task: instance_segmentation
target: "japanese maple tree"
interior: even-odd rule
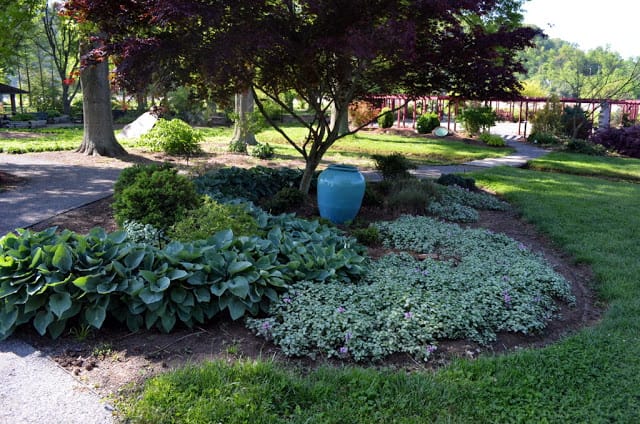
[[[331,123],[330,114],[335,114],[333,122],[343,121],[353,100],[367,97],[371,93],[402,92],[417,96],[444,92],[466,98],[489,98],[514,96],[519,86],[515,73],[523,70],[515,52],[530,45],[538,30],[511,25],[513,8],[504,8],[505,2],[517,7],[521,2],[509,0],[339,0],[278,1],[274,0],[68,0],[67,9],[79,19],[91,21],[99,27],[103,44],[92,53],[96,59],[109,54],[116,57],[117,81],[129,90],[137,90],[152,82],[166,85],[189,84],[218,99],[229,99],[235,93],[252,90],[259,110],[265,112],[261,97],[265,95],[278,104],[309,130],[302,142],[291,139],[275,122],[270,122],[305,159],[306,167],[300,189],[307,193],[312,176],[324,154],[339,139],[361,128],[352,128],[346,133]],[[282,94],[293,89],[315,114],[311,122],[304,121],[282,98]]]

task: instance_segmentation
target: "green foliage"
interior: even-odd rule
[[[439,193],[437,188],[433,182],[427,180],[412,178],[406,179],[394,179],[388,188],[389,192],[386,199],[386,206],[394,210],[414,214],[422,214],[431,201],[439,197]]]
[[[219,232],[205,240],[189,243],[171,242],[162,247],[131,242],[124,232],[108,234],[98,227],[85,236],[67,231],[57,235],[54,228],[38,233],[21,230],[16,234],[10,233],[0,239],[0,339],[6,338],[20,325],[30,322],[41,335],[47,333],[54,338],[61,335],[71,318],[99,329],[108,317],[122,321],[133,332],[142,327],[171,331],[178,322],[190,327],[224,311],[234,319],[264,311],[269,302],[276,300],[285,287],[304,280],[319,283],[334,281],[347,283],[359,278],[364,271],[362,249],[355,240],[330,227],[284,215],[273,217],[258,209],[246,206],[266,237],[235,237],[230,229]]]
[[[487,210],[507,210],[509,207],[508,203],[502,201],[491,195],[481,192],[474,192],[456,185],[442,187],[441,194],[439,199],[429,204],[426,210],[428,214],[450,221],[467,223],[472,222],[477,222],[480,217],[476,209]]]
[[[418,133],[423,134],[427,134],[432,132],[436,128],[440,125],[440,121],[437,114],[433,112],[423,114],[417,119],[416,126]]]
[[[205,196],[205,202],[198,208],[187,211],[167,232],[167,236],[172,239],[184,242],[206,239],[219,232],[225,230],[231,230],[235,236],[246,236],[257,235],[259,232],[256,220],[241,205],[221,204],[210,198]]]
[[[565,146],[565,150],[568,152],[588,155],[597,156],[602,156],[606,155],[606,149],[602,145],[593,143],[593,142],[587,140],[575,139],[570,139]]]
[[[409,169],[416,169],[415,165],[401,153],[393,153],[389,155],[374,154],[370,156],[375,161],[375,169],[381,172],[383,179],[390,179],[405,178],[410,176]]]
[[[362,205],[366,206],[383,207],[385,199],[383,195],[379,190],[379,184],[374,182],[367,182],[365,188],[365,192],[363,198]]]
[[[358,228],[353,230],[352,234],[358,241],[360,243],[366,246],[374,246],[380,243],[380,234],[378,230],[375,226],[370,226],[365,228]]]
[[[531,119],[532,127],[531,133],[546,134],[550,136],[558,136],[562,134],[562,123],[563,107],[557,96],[553,96],[544,105],[541,109],[537,110]],[[543,144],[555,144],[553,143],[540,143]]]
[[[156,247],[160,247],[164,244],[169,241],[166,236],[164,231],[157,228],[150,224],[145,224],[135,221],[127,220],[122,225],[122,230],[127,234],[127,239],[134,243],[145,244],[151,245]]]
[[[436,181],[438,184],[448,186],[452,185],[456,185],[462,188],[469,190],[476,190],[476,185],[474,179],[469,177],[463,177],[459,175],[455,174],[441,174],[439,178]]]
[[[264,160],[273,158],[275,154],[274,148],[267,143],[263,144],[259,142],[251,149],[251,156],[259,158]]]
[[[114,199],[113,206],[115,220],[121,225],[129,219],[144,224],[150,224],[161,229],[165,229],[173,225],[180,216],[188,210],[198,207],[202,201],[196,192],[194,184],[186,177],[177,173],[177,170],[165,165],[135,165],[122,171],[114,187]]]
[[[494,135],[487,133],[481,133],[478,138],[489,146],[496,147],[502,147],[506,146],[506,142],[505,141],[502,137],[498,135]]]
[[[387,107],[386,107],[381,110],[380,115],[377,120],[377,121],[379,128],[389,128],[393,126],[394,122],[394,115],[391,109]]]
[[[567,137],[585,140],[589,138],[592,128],[591,120],[587,117],[586,113],[580,105],[570,106],[565,107],[561,118],[563,133]]]
[[[306,195],[298,189],[293,187],[285,187],[276,192],[273,197],[266,199],[261,205],[264,209],[273,214],[278,214],[296,209],[302,205],[307,199]]]
[[[556,145],[561,142],[560,138],[552,133],[544,132],[538,132],[534,131],[526,137],[528,142],[533,144],[548,145]]]
[[[233,140],[229,143],[228,147],[228,151],[232,153],[236,153],[245,154],[248,152],[247,149],[247,144],[244,140],[238,139],[237,140]]]
[[[497,119],[496,113],[488,106],[479,106],[477,107],[467,107],[463,109],[459,119],[462,123],[465,130],[469,135],[474,135],[479,134],[481,130],[485,130],[494,125]]]
[[[498,332],[507,331],[534,334],[542,330],[556,310],[555,298],[572,303],[569,284],[526,247],[505,236],[482,230],[463,229],[455,225],[441,223],[428,218],[404,217],[394,222],[384,222],[375,224],[383,237],[385,246],[430,255],[422,261],[404,253],[389,255],[369,264],[367,275],[357,285],[329,283],[324,286],[303,282],[291,289],[270,307],[270,317],[262,319],[249,319],[246,324],[256,332],[271,339],[282,348],[285,354],[293,356],[305,355],[314,357],[318,354],[361,361],[382,359],[390,354],[404,352],[426,361],[433,352],[439,338],[468,338],[481,343],[492,342]]]
[[[12,121],[27,121],[34,120],[35,118],[33,114],[29,113],[15,113],[17,114],[11,116],[10,119]]]
[[[243,198],[255,202],[265,198],[273,197],[277,192],[286,187],[298,187],[302,176],[302,170],[287,168],[271,168],[259,166],[248,169],[233,167],[223,168],[212,171],[194,180],[198,192],[217,198],[225,197],[234,198]],[[312,182],[313,188],[317,181],[317,174]]]
[[[200,152],[200,144],[203,140],[203,136],[198,130],[194,130],[189,124],[179,119],[168,120],[161,118],[156,123],[150,131],[140,137],[139,144],[154,151],[168,153],[166,154],[190,157]]]

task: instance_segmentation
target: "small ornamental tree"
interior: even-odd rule
[[[253,91],[257,108],[306,161],[300,191],[308,192],[313,174],[324,154],[340,138],[358,131],[360,126],[345,131],[332,123],[343,122],[351,103],[375,92],[404,92],[417,96],[445,92],[466,98],[489,98],[515,96],[520,87],[515,74],[523,70],[516,52],[530,45],[538,30],[518,26],[520,2],[508,0],[450,0],[351,0],[338,2],[333,0],[181,0],[67,0],[67,10],[81,20],[91,20],[101,31],[103,45],[93,52],[98,57],[110,54],[117,58],[116,81],[132,92],[152,82],[161,85],[189,84],[221,101],[246,90]],[[268,117],[262,99],[266,97],[277,104],[309,131],[302,141],[292,139],[278,123]],[[314,118],[307,121],[282,98],[292,90],[309,106]]]

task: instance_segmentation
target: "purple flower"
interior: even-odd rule
[[[352,333],[351,332],[347,332],[345,335],[345,340],[346,344],[352,337]]]
[[[504,290],[502,294],[503,294],[503,298],[505,303],[509,305],[512,299],[508,292],[508,291]]]
[[[541,296],[537,295],[539,296],[535,296],[533,300],[534,300],[535,303],[540,303],[542,299]]]
[[[292,299],[290,297],[286,297],[282,299],[283,302],[287,304],[288,304],[292,303]]]
[[[523,243],[519,243],[518,245],[518,249],[521,251],[523,251],[527,250],[527,248]]]
[[[437,350],[437,346],[433,345],[428,345],[430,346],[427,346],[426,350],[428,354],[431,354]]]
[[[343,307],[342,306],[338,307],[336,311],[339,313],[342,313],[346,311],[347,310]]]
[[[427,270],[423,270],[422,273],[423,276],[427,276],[429,273],[429,271]]]
[[[264,330],[268,330],[272,327],[270,322],[266,321],[262,324],[262,329]]]
[[[404,313],[404,317],[407,319],[411,319],[413,317],[413,313],[410,311]]]
[[[502,280],[505,282],[509,281],[509,277],[505,275],[505,276],[502,277]]]
[[[341,346],[339,350],[340,354],[346,355],[348,352],[348,348],[345,346],[342,347]]]

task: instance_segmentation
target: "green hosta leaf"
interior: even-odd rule
[[[55,293],[49,297],[49,310],[55,314],[59,319],[63,313],[69,309],[72,305],[72,301],[71,296],[67,293]]]
[[[208,288],[204,287],[197,287],[193,292],[194,295],[198,302],[203,303],[209,302],[211,299],[211,293]]]
[[[24,309],[24,313],[26,314],[37,310],[45,305],[47,299],[46,296],[30,296],[25,304]]]
[[[36,315],[33,321],[33,325],[40,335],[43,336],[46,334],[47,328],[51,323],[54,319],[53,314],[47,311],[39,311]]]
[[[37,268],[40,264],[42,262],[43,256],[43,249],[40,247],[38,247],[33,255],[33,257],[31,263],[29,267],[31,269]]]
[[[164,276],[151,283],[149,286],[149,289],[155,292],[160,292],[164,291],[169,287],[171,283],[170,279]]]
[[[178,269],[172,269],[167,275],[167,277],[171,280],[180,280],[185,278],[189,276],[190,274],[184,270]]]
[[[109,281],[104,281],[98,285],[96,289],[97,293],[102,294],[108,294],[113,292],[117,290],[118,284],[117,282]]]
[[[101,281],[101,275],[88,275],[79,277],[72,281],[73,284],[85,292],[90,293],[94,293]]]
[[[232,320],[236,320],[244,316],[246,310],[246,306],[243,302],[238,299],[234,297],[228,297],[223,303],[221,298],[220,309],[224,309],[223,304],[229,311]]]
[[[228,288],[232,294],[242,299],[246,298],[248,296],[250,287],[248,280],[242,276],[237,276],[228,282]]]
[[[215,284],[211,284],[210,289],[211,293],[218,297],[220,297],[225,293],[228,288],[229,282],[225,281]]]
[[[47,329],[52,339],[57,339],[64,331],[66,327],[66,320],[62,319],[62,320],[53,321],[48,327]]]
[[[0,334],[5,334],[9,332],[9,331],[14,325],[18,317],[18,308],[11,306],[13,307],[5,307],[0,310]]]
[[[160,322],[162,330],[168,333],[172,330],[176,322],[176,317],[174,313],[166,313],[161,316],[161,320]]]
[[[171,290],[171,292],[170,297],[172,301],[178,304],[179,304],[183,303],[187,296],[187,292],[184,288],[180,287],[176,287]]]
[[[129,330],[133,332],[136,332],[142,327],[143,323],[143,318],[142,316],[138,314],[134,315],[128,314],[127,317],[126,323]]]
[[[138,250],[133,250],[126,255],[124,259],[124,265],[130,270],[134,270],[132,269],[138,268],[145,256],[146,252],[143,248]]]
[[[159,301],[163,299],[164,296],[162,292],[155,292],[150,290],[150,289],[146,287],[140,291],[139,295],[138,295],[143,302],[148,305]]]
[[[11,295],[19,291],[22,287],[23,286],[17,285],[12,285],[10,281],[4,281],[4,282],[0,284],[0,299]]]
[[[233,242],[233,234],[232,230],[229,229],[218,232],[212,238],[210,238],[218,249],[223,250],[227,249]]]
[[[120,244],[124,242],[126,240],[127,236],[127,235],[126,231],[117,231],[109,234],[108,237],[109,240],[116,244]]]
[[[106,317],[106,306],[100,305],[90,305],[85,311],[85,319],[87,323],[95,328],[100,329]]]
[[[246,261],[237,261],[239,262],[234,262],[230,263],[227,270],[228,270],[229,275],[233,276],[234,275],[241,272],[246,270],[252,267],[254,265],[250,262]]]
[[[158,277],[154,272],[147,270],[140,270],[139,272],[142,277],[148,282],[153,283],[157,281]]]
[[[62,272],[69,272],[72,266],[73,258],[70,249],[66,245],[62,244],[58,244],[55,249],[52,264]]]

